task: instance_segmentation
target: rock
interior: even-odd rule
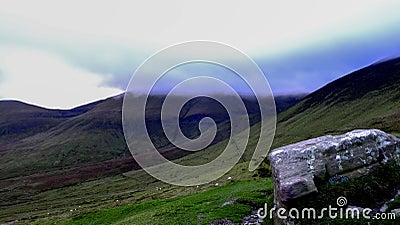
[[[389,203],[393,201],[399,196],[400,196],[400,190],[397,190],[397,192],[395,196],[391,199],[383,204],[381,208],[380,206],[379,212],[386,212],[389,207],[388,204]]]
[[[398,216],[399,218],[400,216],[400,209],[394,209],[390,211],[392,212],[390,213],[394,213],[397,219]]]
[[[342,135],[332,136],[324,136],[308,140],[276,149],[269,154],[270,163],[274,185],[274,203],[276,208],[287,208],[287,204],[304,196],[318,193],[318,181],[323,180],[333,184],[341,183],[362,176],[367,175],[383,164],[389,163],[398,163],[400,160],[400,140],[394,136],[376,129],[368,130],[355,130]],[[275,221],[278,223],[283,221]]]
[[[379,210],[379,212],[386,212],[386,211],[388,208],[388,206],[386,202]]]
[[[261,225],[263,221],[263,219],[258,216],[257,211],[258,210],[254,210],[253,212],[252,210],[252,214],[245,216],[241,223],[241,225]]]
[[[353,209],[357,210],[360,215],[361,215],[361,214],[364,209],[363,207],[349,205],[346,207],[349,209]]]
[[[229,202],[225,202],[220,206],[223,207],[227,205],[230,205],[234,203],[233,201],[227,201]]]
[[[281,201],[286,202],[287,202],[292,199],[295,199],[314,192],[317,192],[317,189],[313,181],[313,177],[291,177],[290,179],[284,180],[284,181],[280,183],[280,197]]]
[[[235,223],[230,220],[226,219],[222,219],[218,220],[208,223],[208,225],[235,225]]]

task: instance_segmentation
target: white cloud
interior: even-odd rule
[[[400,2],[391,0],[367,0],[362,2],[354,0],[318,1],[307,0],[299,1],[200,1],[196,2],[180,1],[65,1],[38,0],[34,1],[10,1],[0,9],[0,18],[11,31],[22,34],[28,33],[32,36],[41,39],[58,39],[62,42],[76,41],[91,42],[101,44],[105,42],[122,44],[133,49],[142,49],[153,52],[174,43],[196,39],[208,39],[229,43],[247,52],[272,52],[301,45],[305,42],[320,41],[343,35],[353,35],[361,32],[382,29],[386,23],[392,23],[399,20],[398,10]]]
[[[82,69],[74,67],[68,64],[56,55],[45,52],[32,49],[0,46],[0,66],[3,78],[0,84],[0,96],[9,99],[16,99],[43,106],[53,108],[70,108],[99,99],[118,94],[122,90],[101,86],[104,76],[89,72]]]
[[[240,49],[252,57],[265,58],[292,54],[294,48],[316,47],[341,43],[337,40],[345,41],[378,35],[396,28],[400,22],[400,1],[392,0],[368,0],[360,2],[356,0],[316,1],[309,0],[295,1],[230,1],[216,1],[208,0],[193,2],[172,0],[168,1],[149,0],[145,1],[99,1],[89,0],[85,1],[17,0],[2,2],[0,9],[0,46],[20,46],[18,51],[0,52],[0,71],[4,72],[0,80],[0,97],[16,98],[51,107],[67,107],[104,97],[119,90],[98,86],[102,84],[121,88],[125,86],[129,76],[140,63],[151,54],[169,45],[184,41],[199,39],[213,40],[229,44]],[[20,68],[21,63],[36,68],[29,74],[27,66]],[[32,90],[30,83],[42,88]],[[54,75],[55,70],[62,71]],[[51,96],[47,91],[54,91]],[[26,59],[18,62],[18,58]],[[76,90],[70,91],[70,86]]]

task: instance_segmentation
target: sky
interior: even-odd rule
[[[352,0],[320,1],[187,1],[48,1],[41,0],[28,1],[2,1],[0,9],[0,99],[15,99],[45,107],[66,109],[119,94],[125,90],[133,73],[143,61],[161,49],[177,43],[194,40],[208,40],[222,42],[237,48],[252,58],[265,74],[275,95],[303,93],[311,92],[348,73],[382,59],[400,55],[400,13],[400,1],[376,0],[356,1]]]

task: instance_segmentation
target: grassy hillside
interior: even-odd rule
[[[307,96],[298,103],[292,107],[278,115],[278,121],[274,147],[276,147],[327,134],[337,134],[359,128],[376,128],[400,136],[400,58],[396,58],[391,60],[369,66],[354,72],[330,83],[318,90]]]
[[[1,179],[24,175],[29,175],[53,169],[58,169],[70,166],[101,162],[106,160],[117,159],[121,156],[128,156],[129,152],[125,146],[120,119],[120,110],[117,106],[121,100],[115,99],[109,99],[105,101],[98,102],[71,110],[48,110],[39,108],[34,112],[24,109],[17,113],[13,113],[13,108],[4,103],[7,107],[3,110],[14,114],[13,118],[7,118],[8,124],[1,124],[0,130],[4,132],[9,131],[4,136],[2,143],[4,149],[0,153],[0,163]],[[14,128],[19,124],[25,127],[11,133],[9,127]],[[106,106],[107,112],[102,111]],[[9,142],[11,136],[13,137],[12,142]]]
[[[158,224],[191,224],[195,225],[200,224],[206,224],[210,221],[214,221],[223,218],[227,218],[234,222],[239,223],[242,221],[244,215],[250,211],[255,204],[260,205],[264,203],[263,199],[267,193],[271,195],[272,184],[271,180],[255,180],[251,181],[232,182],[222,187],[167,199],[151,200],[135,204],[130,204],[116,208],[111,208],[73,216],[69,219],[62,219],[54,221],[50,220],[40,221],[40,224],[43,224],[56,222],[60,224]]]
[[[18,176],[27,176],[51,170],[56,170],[76,167],[89,166],[110,160],[119,163],[123,162],[126,169],[124,172],[137,166],[131,158],[123,134],[121,121],[122,105],[122,96],[118,96],[69,110],[50,110],[14,101],[0,101],[0,179],[10,178]],[[197,98],[185,105],[180,116],[182,132],[189,137],[195,137],[199,135],[198,124],[201,119],[206,116],[212,117],[217,123],[219,131],[213,144],[220,142],[230,135],[229,117],[224,109],[218,102],[205,98]],[[149,133],[154,143],[165,156],[172,159],[181,157],[187,154],[174,148],[170,144],[163,132],[160,121],[160,111],[163,101],[163,96],[151,96],[147,109],[147,120]],[[254,125],[258,120],[257,104],[251,99],[244,99]],[[277,102],[282,102],[283,108],[295,103],[297,98],[290,96],[290,100],[283,97]]]
[[[87,105],[71,110],[52,110],[43,108],[17,101],[8,100],[4,101],[0,101],[0,143],[3,143],[0,147],[0,152],[7,150],[6,146],[27,137],[47,130],[59,124],[67,119],[84,113],[93,108],[98,102]]]
[[[97,179],[106,179],[139,168],[131,156],[126,146],[122,131],[121,116],[122,97],[118,96],[69,110],[50,110],[15,101],[0,101],[0,222],[7,218],[26,218],[39,212],[31,210],[42,204],[46,205],[46,201],[38,200],[40,198],[49,200],[45,195],[53,190],[70,186]],[[213,144],[223,140],[230,132],[226,132],[230,127],[226,113],[213,102],[207,99],[196,99],[191,103],[186,105],[181,116],[184,133],[190,137],[196,136],[198,132],[197,123],[204,116],[212,116],[219,125],[219,134]],[[187,155],[187,153],[167,146],[162,139],[161,130],[154,126],[150,130],[155,141],[159,141],[160,150],[166,157],[174,159]],[[201,152],[198,156],[191,156],[185,161],[198,162],[207,161],[218,154],[226,142],[223,142],[206,153]],[[162,102],[161,96],[154,96],[149,105],[149,121],[157,121],[156,117]],[[246,103],[254,123],[257,119],[257,110],[250,98]],[[286,107],[295,101],[282,98]],[[100,201],[93,192],[87,196]],[[104,189],[99,189],[96,193],[104,194]],[[62,207],[63,203],[58,202],[53,204]],[[146,185],[139,184],[142,189]],[[145,180],[151,180],[147,175]],[[113,191],[113,187],[108,187]]]

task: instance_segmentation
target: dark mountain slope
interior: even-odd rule
[[[376,128],[399,135],[400,133],[400,57],[383,62],[374,64],[354,72],[330,83],[307,96],[302,100],[278,116],[278,127],[277,127],[275,147],[285,144],[292,143],[309,138],[331,133],[340,133],[357,128]]]
[[[88,111],[101,102],[101,101],[93,103],[70,110],[55,110],[47,109],[32,105],[17,101],[8,100],[6,101],[0,101],[0,140],[3,144],[6,142],[15,142],[27,137],[47,130],[57,125],[71,117],[77,116]]]
[[[277,114],[284,111],[292,106],[304,98],[308,94],[295,94],[293,95],[280,95],[274,96],[276,107]]]
[[[130,157],[130,153],[127,148],[123,134],[121,119],[123,95],[120,95],[69,110],[50,110],[15,101],[0,101],[0,164],[1,178],[32,174],[44,171],[74,166],[79,166]],[[224,109],[218,102],[205,98],[197,98],[185,105],[180,116],[183,133],[192,138],[199,136],[198,124],[201,119],[206,116],[212,117],[218,124],[219,130],[214,144],[226,138],[230,130],[229,117]],[[154,142],[161,152],[165,152],[168,158],[177,158],[187,154],[188,152],[178,151],[171,146],[163,133],[160,121],[160,111],[164,96],[152,96],[147,111],[148,129]],[[244,100],[249,111],[252,124],[258,121],[258,105],[253,99],[249,98]],[[294,99],[287,100],[282,96],[281,102],[287,101],[283,105],[289,105]]]
[[[90,164],[118,158],[129,155],[124,140],[122,133],[120,104],[122,104],[122,99],[111,98],[106,100],[101,101],[70,110],[52,110],[40,109],[33,112],[16,113],[14,117],[8,122],[7,126],[12,125],[16,126],[20,123],[32,123],[28,128],[29,132],[22,130],[18,133],[14,133],[14,141],[10,142],[7,136],[3,137],[4,149],[0,158],[1,166],[1,177],[10,177],[18,175],[28,175],[47,170],[63,168],[71,166]],[[7,130],[6,126],[0,126],[1,131]]]

